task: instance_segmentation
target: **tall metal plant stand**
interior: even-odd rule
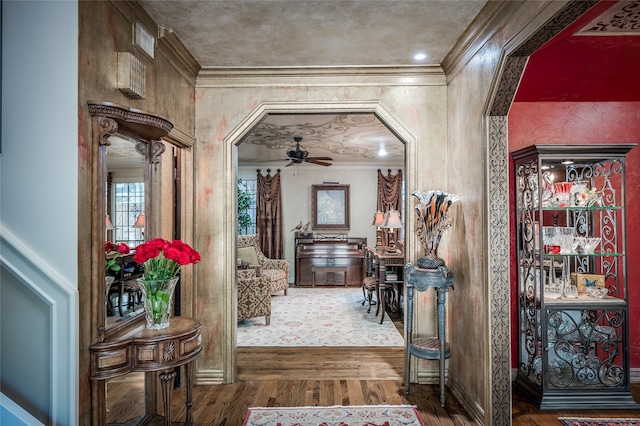
[[[445,325],[446,321],[446,293],[454,287],[453,273],[445,266],[441,266],[436,269],[428,269],[416,268],[410,263],[405,266],[407,293],[407,335],[405,339],[405,392],[409,395],[410,384],[409,380],[411,355],[424,359],[433,360],[439,360],[440,401],[443,408],[445,405],[445,360],[451,356],[450,346],[446,339]],[[412,331],[413,327],[414,289],[421,292],[431,288],[435,288],[437,296],[438,337],[420,337],[413,340]]]

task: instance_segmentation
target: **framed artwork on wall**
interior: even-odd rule
[[[312,229],[335,230],[350,230],[349,185],[312,185],[312,212],[313,218]]]

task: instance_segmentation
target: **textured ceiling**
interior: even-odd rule
[[[175,33],[203,68],[367,66],[396,66],[439,65],[488,0],[144,0],[140,0],[143,7],[158,24]],[[640,0],[608,1],[602,0],[572,25],[532,55],[515,97],[516,102],[565,101],[640,101],[640,87],[635,80],[640,64]],[[315,117],[302,115],[268,116],[239,147],[239,164],[254,164],[258,161],[277,160],[268,165],[286,164],[286,150],[294,147],[293,136],[303,136],[302,145],[314,156],[330,156],[337,162],[367,162],[374,157],[381,141],[394,147],[389,131],[375,119],[365,131],[351,123],[344,129],[332,129],[330,123],[339,116]],[[380,161],[392,165],[403,163],[394,153],[403,146],[395,139],[397,147],[391,149],[392,155]],[[426,60],[417,61],[412,57],[419,52],[427,54]]]
[[[284,166],[289,163],[285,152],[295,147],[294,137],[302,137],[301,145],[312,157],[331,157],[333,163],[379,163],[391,166],[402,166],[404,162],[404,145],[372,114],[305,114],[301,115],[273,114],[267,117],[251,131],[242,142],[238,151],[238,164],[254,164],[256,159],[262,163],[275,166]],[[382,148],[387,155],[377,154]]]
[[[487,0],[241,0],[141,0],[143,7],[159,25],[175,32],[203,68],[214,67],[269,67],[346,66],[440,64]],[[412,57],[419,52],[426,53],[427,59],[417,62]]]

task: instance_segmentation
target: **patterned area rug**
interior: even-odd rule
[[[386,314],[383,324],[379,324],[380,315],[375,316],[375,306],[367,314],[368,304],[362,305],[363,295],[361,288],[302,288],[294,287],[289,289],[287,297],[280,294],[272,297],[272,311],[270,325],[266,326],[264,317],[254,318],[239,322],[237,330],[237,346],[244,346],[404,346],[403,338]]]
[[[249,408],[248,414],[242,426],[357,426],[424,426],[415,406],[382,406],[344,406],[322,407],[297,407]]]
[[[572,418],[564,417],[559,419],[562,424],[566,426],[640,426],[640,418]]]

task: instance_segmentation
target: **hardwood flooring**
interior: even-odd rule
[[[247,347],[238,349],[238,380],[234,384],[195,386],[193,392],[194,421],[199,426],[241,426],[249,407],[286,406],[374,405],[379,404],[399,405],[404,404],[416,405],[425,425],[480,425],[469,416],[447,388],[445,408],[439,405],[439,385],[411,385],[410,395],[404,394],[402,349],[394,348],[273,348]],[[626,410],[590,410],[540,411],[514,389],[513,394],[512,424],[532,426],[559,425],[558,417],[640,417],[640,411]],[[143,380],[126,379],[110,383],[109,396],[119,394],[118,398],[110,399],[108,419],[109,423],[123,423],[125,419],[140,416],[144,413]],[[173,399],[173,421],[185,419],[185,389],[175,389]],[[640,384],[632,384],[635,400],[640,402]]]
[[[238,380],[232,384],[193,386],[193,407],[195,423],[200,426],[241,426],[249,407],[296,406],[366,405],[388,404],[393,405],[408,404],[417,406],[424,425],[480,425],[463,408],[447,388],[445,408],[439,405],[439,385],[411,385],[410,394],[405,396],[403,381],[403,348],[368,347],[305,347],[293,348],[271,347],[240,347],[237,355]],[[640,411],[624,410],[540,411],[514,389],[513,394],[512,424],[532,426],[559,425],[558,417],[640,417]],[[140,376],[131,375],[110,382],[107,422],[125,425],[125,420],[144,414],[144,383]],[[174,422],[185,418],[185,390],[179,388],[174,391],[172,413]],[[631,385],[636,401],[640,401],[640,383]],[[402,328],[396,317],[396,326]]]

